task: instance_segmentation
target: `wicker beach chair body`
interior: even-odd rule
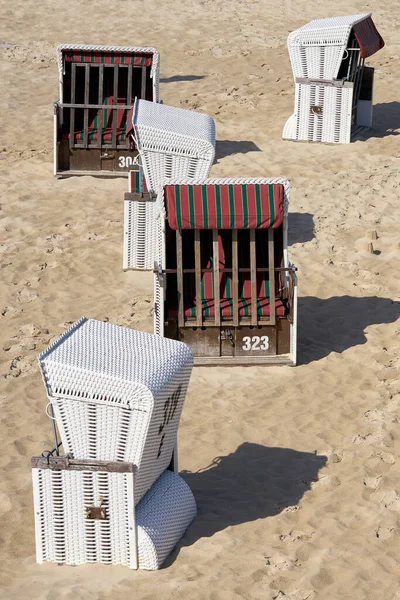
[[[139,153],[148,192],[143,196],[125,194],[124,205],[124,269],[135,269],[152,270],[154,266],[156,243],[154,235],[155,211],[155,193],[163,184],[164,180],[170,178],[186,180],[191,179],[202,179],[208,177],[215,157],[215,125],[213,119],[208,115],[197,112],[139,100],[135,104],[133,118],[135,140]]]
[[[179,476],[168,470],[164,471],[137,505],[135,481],[137,472],[133,464],[125,463],[74,460],[67,457],[33,457],[32,462],[36,548],[36,557],[38,564],[47,561],[70,565],[79,565],[87,563],[116,564],[127,566],[133,569],[158,569],[179,540],[196,514],[196,504],[189,487]]]
[[[135,502],[139,501],[163,471],[172,464],[178,426],[193,363],[191,352],[185,344],[102,322],[84,318],[74,325],[53,344],[39,356],[39,363],[65,453],[76,459],[115,461],[132,463],[138,467],[135,485]]]
[[[297,296],[297,275],[288,258],[287,241],[289,182],[284,179],[210,179],[198,181],[167,181],[157,196],[157,254],[154,284],[155,304],[154,329],[157,334],[185,341],[192,349],[195,365],[231,364],[296,364]]]
[[[155,102],[159,102],[159,52],[153,48],[78,45],[63,44],[57,47],[57,57],[59,73],[60,99],[54,104],[54,174],[59,177],[75,175],[126,176],[136,162],[137,153],[132,136],[131,115],[135,97],[142,98]]]
[[[371,18],[371,13],[315,20],[290,33],[288,37],[288,47],[295,84],[295,100],[294,113],[286,122],[283,133],[283,139],[332,143],[349,143],[352,137],[364,129],[372,126],[372,114],[374,69],[366,66],[365,60],[385,45]]]

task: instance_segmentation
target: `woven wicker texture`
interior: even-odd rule
[[[133,122],[137,146],[141,157],[148,189],[155,191],[163,184],[164,179],[173,177],[186,178],[203,178],[208,176],[215,154],[215,125],[213,120],[209,115],[141,100],[137,100],[134,107]]]
[[[39,363],[58,426],[65,453],[71,453],[74,458],[124,461],[134,463],[138,468],[135,501],[139,500],[169,464],[175,444],[178,426],[193,364],[191,352],[186,344],[103,322],[82,318],[45,351],[39,357]]]
[[[135,568],[134,555],[136,550],[132,533],[134,526],[133,493],[133,475],[126,473],[112,473],[85,471],[53,471],[49,469],[32,469],[34,497],[36,548],[37,563],[48,561],[71,565],[78,565],[88,563],[119,564]],[[196,504],[190,489],[182,479],[169,471],[165,471],[136,508],[137,537],[138,541],[137,550],[139,569],[157,569],[179,540],[196,514]],[[86,518],[86,509],[92,506],[97,506],[101,503],[105,510],[106,520],[92,520]]]
[[[208,177],[215,155],[215,123],[209,115],[137,99],[134,106],[133,120],[136,142],[148,190],[156,191],[161,187],[165,179],[172,177],[182,179]],[[149,270],[153,269],[156,256],[156,240],[154,203],[129,202],[125,203],[124,214],[125,229],[124,242],[124,268],[141,269]]]
[[[290,33],[287,42],[294,78],[301,77],[328,79],[333,79],[337,77],[339,70],[352,28],[357,23],[369,17],[370,13],[356,15],[315,20]]]

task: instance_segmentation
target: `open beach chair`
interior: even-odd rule
[[[32,459],[37,562],[50,561],[69,564],[97,562],[105,564],[123,564],[133,568],[157,569],[176,544],[196,514],[196,505],[189,487],[177,474],[176,439],[180,416],[193,364],[191,352],[185,344],[102,322],[82,318],[40,355],[39,362],[47,391],[55,435],[55,449]],[[58,455],[61,444],[65,455]]]
[[[191,179],[204,179],[209,175],[215,156],[215,123],[209,115],[156,103],[141,100],[137,100],[134,105],[133,116],[134,137],[140,158],[140,167],[143,171],[146,191],[133,192],[134,186],[131,181],[130,190],[124,197],[124,242],[123,269],[136,269],[153,270],[156,248],[155,229],[155,192],[162,187],[164,180],[170,178],[186,180]]]
[[[132,169],[137,153],[132,137],[131,110],[136,97],[157,103],[159,99],[159,52],[153,48],[71,45],[65,44],[57,47],[57,54],[59,74],[60,98],[54,105],[54,173],[58,176],[81,175],[122,176]]]
[[[201,181],[167,181],[157,197],[157,255],[155,271],[155,334],[186,342],[191,348],[196,365],[296,364],[297,292],[297,279],[294,268],[288,260],[287,243],[289,181],[282,179],[209,179]]]
[[[374,68],[365,65],[365,60],[383,47],[384,43],[373,22],[370,13],[315,20],[290,33],[288,37],[288,46],[295,84],[295,98],[294,113],[287,121],[283,131],[283,139],[332,143],[349,143],[352,137],[361,131],[372,126]]]

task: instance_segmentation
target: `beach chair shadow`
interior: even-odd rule
[[[305,243],[311,241],[315,238],[314,231],[314,224],[313,215],[308,213],[303,213],[289,212],[289,217],[290,225],[288,231],[288,245],[290,246],[299,243]]]
[[[366,343],[365,329],[371,325],[395,322],[400,316],[400,302],[394,301],[389,298],[340,296],[323,299],[312,297],[299,297],[298,337],[298,365],[307,364],[325,357],[334,352],[340,353],[352,347]]]
[[[160,78],[160,83],[169,83],[178,82],[193,81],[200,80],[205,78],[205,76],[193,75],[173,75],[175,76]]]
[[[381,138],[389,136],[396,136],[400,135],[400,102],[395,101],[393,102],[376,104],[373,108],[373,121],[371,129],[364,131],[360,135],[360,140],[364,141],[370,138]]]
[[[235,452],[225,456],[215,458],[212,464],[199,472],[193,473],[184,470],[181,475],[190,487],[196,499],[198,512],[197,516],[173,552],[164,563],[163,568],[170,566],[178,556],[180,548],[194,544],[201,537],[210,537],[228,527],[277,515],[286,508],[297,505],[305,492],[311,488],[311,483],[317,480],[319,471],[325,464],[328,457],[308,452],[301,452],[287,448],[266,447],[259,444],[246,442],[240,445]]]
[[[216,140],[216,148],[215,161],[216,163],[221,159],[227,156],[238,154],[246,154],[250,152],[260,152],[260,149],[253,141],[223,140]]]

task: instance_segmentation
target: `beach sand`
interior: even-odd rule
[[[400,557],[400,438],[398,418],[400,408],[399,355],[399,270],[400,115],[399,92],[400,17],[395,0],[375,2],[318,0],[314,2],[221,0],[86,2],[74,0],[63,3],[1,0],[0,79],[0,233],[0,324],[0,432],[0,597],[9,600],[141,599],[281,600],[398,600]],[[55,46],[59,43],[80,43],[155,46],[161,53],[160,95],[165,104],[201,110],[215,117],[218,143],[213,176],[287,177],[291,180],[290,257],[299,270],[299,367],[196,368],[193,373],[179,433],[180,468],[195,494],[200,513],[160,572],[134,572],[124,567],[35,565],[30,457],[52,446],[51,425],[45,414],[46,398],[37,363],[37,355],[70,324],[83,315],[151,332],[152,275],[122,271],[123,194],[127,180],[103,180],[86,177],[57,180],[52,176],[52,102],[59,96]],[[313,145],[281,141],[282,128],[293,109],[294,90],[286,43],[287,33],[314,18],[371,11],[387,46],[368,61],[376,68],[374,130],[351,145]],[[372,254],[367,251],[375,230],[378,236]]]

